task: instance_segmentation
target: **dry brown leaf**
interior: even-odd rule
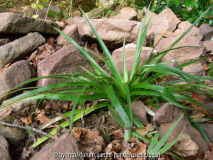
[[[213,143],[209,143],[210,152],[211,151],[213,151]]]
[[[213,150],[212,152],[208,151],[207,151],[205,155],[205,160],[213,160]]]
[[[191,139],[190,135],[183,133],[179,140],[179,141],[180,142],[175,144],[175,148],[179,151],[181,152],[175,152],[179,155],[185,157],[189,156],[196,155],[199,149],[199,147],[197,143]]]
[[[148,132],[146,129],[147,128],[141,127],[137,128],[134,130],[140,135],[144,137]]]
[[[110,150],[115,152],[118,153],[121,151],[122,145],[119,140],[113,140],[109,145],[108,143],[107,148],[111,149]]]
[[[145,129],[148,131],[153,131],[154,129],[153,125],[150,123],[146,125]]]
[[[205,117],[205,114],[201,113],[197,113],[199,114],[196,114],[190,117],[194,119],[197,118],[201,118]]]
[[[83,138],[83,137],[87,132],[85,129],[77,127],[73,127],[72,132],[74,137],[77,139]]]
[[[207,71],[208,70],[211,68],[206,65],[204,65],[203,68],[203,70]]]
[[[46,116],[44,110],[42,110],[42,112],[37,115],[36,119],[38,122],[39,120],[41,124],[44,124],[50,121],[51,119]]]
[[[29,116],[25,118],[21,117],[20,119],[23,123],[27,123],[28,125],[32,124],[32,114],[29,115]]]
[[[146,155],[146,148],[147,148],[146,144],[141,143],[139,140],[136,140],[137,145],[135,145],[135,148],[131,149],[131,153],[133,153],[137,155],[137,154],[140,155]],[[144,158],[144,160],[147,158],[143,157],[137,157],[133,160],[143,160]]]
[[[12,112],[12,108],[10,107],[8,107],[8,108],[1,112],[0,113],[0,120],[8,115]]]
[[[202,97],[201,98],[200,94],[192,91],[192,99],[193,99],[202,104],[207,108],[209,109],[206,104]],[[213,117],[213,115],[203,108],[197,105],[192,103],[192,108],[193,108],[208,116]]]
[[[94,153],[99,153],[103,148],[104,146],[105,148],[105,143],[103,137],[99,136],[100,132],[96,130],[92,130],[79,128],[78,130],[83,130],[87,131],[86,132],[84,136],[82,136],[82,131],[81,131],[80,135],[81,134],[80,138],[78,141],[79,146],[79,150],[84,153],[89,152],[87,151],[92,151]]]
[[[114,130],[109,134],[112,135],[113,135],[117,138],[124,138],[124,134],[123,129],[117,129],[119,130]]]

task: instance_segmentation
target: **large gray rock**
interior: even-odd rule
[[[64,28],[63,32],[69,36],[76,42],[80,45],[81,43],[81,39],[79,34],[77,25],[75,24],[70,26],[68,25]],[[57,38],[57,44],[62,45],[69,45],[70,43],[64,36],[60,34]]]
[[[125,54],[126,60],[127,70],[129,74],[131,73],[132,65],[133,65],[134,57],[136,49],[136,44],[131,43],[131,44],[126,45],[125,48]],[[115,50],[114,50],[112,54],[112,57],[120,73],[123,74],[123,47],[120,48]],[[142,47],[142,49],[141,56],[142,60],[140,64],[141,65],[143,65],[146,60],[150,54],[152,50],[152,48],[150,47]],[[152,53],[154,54],[157,52]]]
[[[11,63],[12,63],[23,58],[24,59],[26,55],[30,53],[36,49],[45,42],[45,38],[38,33],[36,32],[34,33],[30,33],[25,36],[14,41],[4,45],[0,47],[0,69],[2,69],[6,64]]]
[[[137,21],[138,20],[137,13],[133,8],[127,7],[125,7],[121,9],[120,14],[112,17],[110,18],[115,19],[121,19],[136,20]]]
[[[0,33],[13,33],[26,34],[30,32],[36,32],[52,34],[58,34],[58,32],[52,27],[60,28],[60,27],[57,23],[49,21],[42,20],[28,17],[24,17],[21,15],[10,12],[3,12],[5,13],[0,13]]]
[[[76,70],[79,70],[83,72],[85,70],[82,70],[81,66],[91,71],[93,71],[90,64],[83,55],[80,54],[80,53],[74,45],[71,44],[59,50],[55,53],[44,59],[38,63],[37,69],[37,73],[38,77],[42,76],[55,75],[59,74],[63,74],[80,73]],[[60,82],[62,80],[56,79],[52,79],[46,78],[38,81],[37,86],[45,86],[51,84]]]
[[[79,154],[80,152],[78,148],[78,144],[77,144],[75,139],[74,136],[68,133],[66,133],[61,136],[54,142],[53,143],[49,143],[46,145],[29,160],[58,160],[62,159],[67,160],[73,160],[77,159],[79,160],[83,160],[83,157]],[[75,156],[80,156],[78,157],[73,157]]]
[[[197,46],[202,48],[188,47],[169,51],[162,59],[163,62],[170,61],[174,60],[179,62],[167,64],[171,66],[176,66],[193,60],[201,58],[203,56],[205,56],[206,52],[205,48],[200,40],[190,35],[187,35],[177,43],[174,48],[184,46]],[[175,36],[173,37],[163,38],[157,46],[156,49],[160,52],[164,51],[175,41],[179,38],[179,36]],[[195,70],[190,70],[190,71],[194,72],[198,72]]]
[[[0,159],[3,160],[10,160],[11,159],[8,151],[9,148],[8,143],[6,139],[4,137],[0,136]]]
[[[9,139],[10,143],[17,144],[17,143],[21,143],[25,138],[25,130],[14,127],[10,127],[6,126],[0,124],[0,135],[8,139]],[[17,124],[21,124],[20,120],[17,119],[13,116],[9,115],[5,117],[0,120],[6,123],[12,124],[16,123]]]
[[[19,102],[10,106],[12,110],[12,113],[16,113],[15,114],[22,117],[23,116],[27,116],[33,112],[35,111],[37,103],[37,100],[31,100],[33,101],[29,101]],[[4,104],[8,102],[10,100],[6,100],[1,104]],[[1,110],[1,105],[0,108]]]
[[[2,96],[15,87],[23,82],[35,77],[35,73],[36,74],[33,68],[29,65],[28,61],[24,60],[22,60],[13,64],[2,72],[0,74],[0,93],[0,97]],[[5,97],[0,98],[0,103],[5,99],[10,97],[12,95],[8,95]]]
[[[124,38],[124,33],[125,35],[126,43],[132,43],[137,41],[137,39],[141,25],[141,22],[131,21],[132,20],[118,19],[91,19],[91,22],[94,26],[101,38],[108,47],[114,49],[112,48],[117,48],[122,46]],[[80,20],[79,18],[79,23],[77,23],[79,34],[82,36],[83,40],[96,40],[96,38],[92,31],[91,27],[89,25],[86,20]]]
[[[167,31],[171,31],[172,32],[177,28],[177,24],[179,24],[181,22],[172,11],[172,10],[168,8],[164,10],[157,16],[152,20],[152,31],[153,31],[155,35],[160,34],[163,32]]]
[[[209,40],[213,37],[213,27],[210,27],[209,24],[203,24],[200,26],[201,32],[203,35],[203,39],[204,41]]]

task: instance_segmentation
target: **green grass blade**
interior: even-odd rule
[[[87,115],[92,112],[99,109],[104,107],[108,105],[109,104],[104,103],[102,104],[93,106],[85,110],[75,116],[74,115],[73,122],[74,122],[80,119],[82,115],[82,114],[84,111],[84,115]],[[45,136],[41,138],[31,146],[34,148],[37,147],[39,145],[49,139],[49,137],[45,137]],[[64,128],[70,125],[69,124],[66,120],[65,122],[64,122],[58,125]],[[50,132],[48,133],[53,136],[53,135],[57,133],[57,129],[56,128],[54,129]]]
[[[182,115],[174,124],[169,130],[161,139],[156,145],[149,153],[149,154],[152,153],[158,153],[161,148],[165,143],[166,141],[169,137],[172,132],[177,125],[184,115]]]
[[[93,67],[94,68],[100,72],[102,74],[106,76],[110,76],[95,62],[95,61],[92,57],[83,50],[73,39],[64,33],[60,30],[54,27],[55,31],[56,30],[62,35],[71,43],[74,45],[75,45],[75,46],[86,59],[90,62]]]
[[[106,89],[106,92],[111,102],[119,115],[127,128],[132,128],[132,125],[130,120],[129,119],[129,118],[124,110],[122,106],[118,100],[116,96],[114,91],[113,90],[112,86],[108,86]]]
[[[148,154],[151,153],[151,152],[156,144],[158,143],[159,133],[158,131],[157,134],[156,132],[154,136],[151,141],[151,142],[147,151]]]
[[[110,69],[115,78],[118,82],[122,82],[122,78],[114,62],[110,53],[107,48],[103,42],[101,38],[95,29],[91,22],[81,9],[80,7],[80,9],[87,21],[96,37],[107,58],[109,60],[110,66],[108,66]]]

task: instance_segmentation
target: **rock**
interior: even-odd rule
[[[35,111],[37,103],[37,100],[31,100],[33,101],[29,101],[19,102],[14,105],[10,106],[12,108],[12,112],[16,114],[18,116],[22,116],[20,117],[25,116],[27,116],[31,113]],[[6,100],[1,104],[4,104],[8,102],[10,100]],[[1,105],[0,108],[1,110]]]
[[[126,60],[127,70],[130,75],[131,71],[134,59],[135,52],[136,48],[136,44],[131,43],[131,44],[126,45],[125,48],[125,52]],[[112,57],[120,73],[123,74],[123,47],[120,48],[115,50],[114,50],[112,54]],[[145,62],[152,50],[152,48],[148,47],[142,47],[141,58],[143,58],[140,64],[141,66]]]
[[[80,152],[78,148],[78,144],[76,142],[75,138],[70,134],[68,133],[66,133],[61,136],[54,142],[53,143],[49,143],[46,145],[29,160],[33,160],[54,160],[58,159],[71,160],[75,160],[73,159],[83,160],[83,157],[79,154],[77,153],[81,153]],[[80,156],[78,157],[73,157],[75,156]]]
[[[80,69],[81,66],[91,71],[93,71],[93,70],[90,64],[83,55],[80,54],[80,53],[74,45],[71,44],[59,50],[53,54],[39,62],[37,68],[37,75],[38,77],[43,76],[54,75],[59,74],[63,74],[80,73],[76,70],[84,71],[81,67]],[[60,81],[60,79],[51,79],[45,78],[47,79],[42,79],[38,81],[37,86],[44,86],[55,83],[59,83]],[[95,57],[93,54],[93,58]]]
[[[213,41],[209,40],[210,41],[204,41],[202,42],[203,44],[206,48],[207,52],[211,52],[212,55],[213,53]]]
[[[3,160],[10,160],[11,159],[8,151],[9,148],[8,143],[4,137],[0,136],[0,152],[1,150],[0,155],[0,159]]]
[[[33,51],[38,47],[44,43],[45,43],[45,39],[40,34],[35,32],[36,33],[30,33],[25,36],[14,41],[4,45],[0,47],[0,69],[4,68],[5,65],[9,63],[12,63],[23,58],[25,58],[25,56]]]
[[[209,123],[199,123],[199,124],[201,128],[204,132],[208,138],[211,144],[212,142],[213,144],[213,135],[212,137],[213,129],[213,124]]]
[[[157,34],[161,34],[162,32],[169,31],[173,32],[177,27],[177,24],[181,23],[180,22],[180,21],[172,11],[172,10],[168,8],[164,10],[157,16],[152,20],[152,30],[156,37]]]
[[[131,103],[132,112],[134,113],[134,114],[143,125],[147,125],[148,123],[147,116],[146,115],[146,111],[142,108],[140,107],[139,103],[135,102]]]
[[[57,7],[53,5],[50,5],[50,7],[48,12],[47,19],[45,20],[49,20],[60,21],[61,15],[62,17],[61,13],[61,9],[60,9]],[[50,4],[45,4],[41,3],[41,5],[45,6],[44,7],[41,11],[39,8],[38,13],[40,19],[45,19],[49,5]]]
[[[202,63],[198,62],[199,63],[194,63],[185,67],[182,68],[183,71],[189,73],[194,76],[202,76],[203,74],[203,67]]]
[[[200,41],[196,38],[190,35],[187,35],[177,43],[174,47],[174,48],[184,46],[197,46],[202,48],[188,47],[187,47],[170,51],[162,58],[162,62],[170,61],[174,60],[178,62],[167,64],[170,66],[176,66],[193,60],[201,58],[206,54],[206,52],[205,48]],[[179,38],[179,36],[175,36],[173,37],[163,38],[157,46],[156,49],[160,52],[164,51],[175,41]],[[196,72],[196,68],[195,71],[193,71],[191,72]],[[202,63],[202,61],[199,62]]]
[[[90,20],[93,25],[103,41],[110,49],[114,49],[122,46],[123,45],[124,33],[125,33],[126,44],[136,42],[137,40],[138,34],[141,26],[141,22],[131,21],[132,20],[118,19],[92,19]],[[79,22],[81,23],[77,23],[79,34],[82,36],[83,40],[90,40],[90,43],[93,39],[93,41],[97,40],[86,20],[83,20]]]
[[[5,126],[0,124],[0,135],[8,139],[9,139],[10,143],[17,144],[17,143],[21,143],[21,141],[25,139],[25,130],[13,127]],[[6,123],[14,124],[15,123],[22,123],[20,122],[14,117],[10,115],[7,116],[0,120]]]
[[[187,21],[185,21],[181,22],[179,25],[178,23],[178,28],[179,29],[175,30],[174,34],[176,35],[180,35],[184,33],[192,24]],[[200,40],[204,37],[203,36],[201,32],[200,28],[194,27],[189,31],[188,35],[191,35],[195,37]]]
[[[191,125],[187,120],[182,119],[178,124],[170,135],[166,142],[166,143],[170,143],[175,140],[182,131],[183,131],[183,133],[190,135],[191,139],[198,144],[199,148],[198,153],[204,153],[208,151],[209,149],[209,147],[207,143],[202,136],[199,131],[198,131],[194,128]],[[168,123],[163,123],[161,124],[159,129],[160,135],[159,137],[161,138],[165,135],[175,122],[170,122]]]
[[[147,9],[148,8],[144,8],[143,14],[141,10],[138,11],[139,16],[141,13],[141,22],[142,22],[146,13],[148,11],[147,16],[145,25],[146,23],[147,25],[148,20],[151,18],[150,24],[149,25],[149,29],[153,28],[152,27],[152,23],[153,21],[157,16],[157,14],[149,10],[149,12]]]
[[[158,126],[163,123],[166,123],[175,121],[179,119],[182,114],[183,114],[179,108],[175,106],[171,103],[165,103],[156,113],[153,119],[154,123]]]
[[[63,32],[69,36],[70,37],[76,42],[80,45],[81,43],[81,39],[79,34],[77,25],[75,24],[71,26],[69,26],[67,25],[63,31]],[[57,39],[57,44],[62,45],[69,45],[70,43],[65,37],[60,34]]]
[[[120,10],[120,14],[112,17],[110,18],[114,19],[122,19],[133,20],[137,21],[138,20],[137,13],[133,8],[127,7],[125,7]]]
[[[213,27],[210,27],[209,24],[202,24],[200,27],[202,35],[203,35],[203,39],[204,41],[209,40],[213,37]]]
[[[23,82],[35,77],[36,74],[35,73],[34,69],[29,65],[28,61],[24,60],[22,60],[13,64],[2,72],[0,74],[0,89],[1,87],[0,93],[0,97],[7,93],[9,91],[13,88],[15,87]],[[0,98],[0,103],[5,99],[10,97],[12,95],[8,95],[5,97]]]
[[[77,16],[73,17],[74,18],[70,17],[69,19],[67,19],[68,26],[69,24],[71,27],[71,25],[80,23],[85,20],[85,18]]]
[[[57,35],[59,33],[52,27],[60,28],[60,27],[57,23],[49,21],[42,20],[28,17],[24,17],[21,15],[10,12],[3,12],[5,13],[0,13],[0,33],[13,33],[26,34],[30,32],[37,32],[44,33],[53,34]]]

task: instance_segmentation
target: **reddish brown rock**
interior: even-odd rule
[[[209,24],[202,24],[200,27],[202,35],[203,35],[203,39],[204,41],[209,40],[213,37],[213,27],[210,27]]]
[[[125,48],[125,52],[126,60],[127,70],[130,75],[131,71],[134,59],[135,52],[136,48],[136,44],[131,43],[131,44],[126,45]],[[123,47],[120,48],[115,50],[114,50],[112,54],[112,57],[120,73],[123,74]],[[141,58],[143,58],[140,64],[141,66],[144,63],[150,54],[152,50],[152,48],[148,47],[142,47]]]
[[[179,108],[170,103],[165,103],[156,113],[153,119],[153,120],[156,125],[161,125],[159,124],[171,122],[178,120],[183,113],[181,112]]]
[[[71,44],[65,47],[64,47],[48,57],[39,62],[37,68],[37,75],[38,77],[43,76],[56,75],[60,74],[64,74],[79,73],[77,70],[84,72],[84,70],[80,67],[83,67],[91,71],[93,71],[93,70],[90,63],[86,60],[83,55],[81,55],[77,48],[73,45]],[[58,79],[54,79],[46,78],[38,81],[37,86],[44,86],[56,83],[58,83],[62,80]],[[91,54],[91,56],[95,57],[95,56]],[[96,59],[97,61],[97,56]]]
[[[183,119],[183,120],[180,121],[171,134],[167,140],[166,143],[170,143],[176,139],[181,132],[185,133],[190,135],[191,139],[197,143],[199,147],[198,153],[204,153],[208,151],[209,149],[209,147],[207,143],[202,136],[199,131],[198,131],[194,128],[191,125],[188,121]],[[175,122],[171,122],[167,123],[162,123],[159,129],[160,134],[160,138],[162,138],[167,132]]]
[[[203,64],[199,62],[198,63],[194,63],[185,67],[184,66],[182,70],[185,72],[189,73],[194,76],[202,76],[203,74]]]
[[[24,60],[22,60],[13,64],[6,69],[2,72],[0,74],[0,89],[1,87],[0,93],[0,97],[2,96],[15,87],[23,82],[35,77],[36,74],[33,68],[29,65],[28,61]],[[0,98],[0,103],[5,99],[10,97],[12,95],[8,95],[5,97]]]
[[[137,21],[138,20],[137,13],[133,8],[127,7],[125,7],[121,9],[120,14],[112,17],[110,18],[115,19],[121,19],[136,20]]]
[[[139,120],[142,124],[147,125],[148,123],[146,112],[141,106],[140,108],[140,104],[138,102],[135,102],[131,103],[132,112],[134,113],[134,114]]]
[[[76,24],[75,24],[71,26],[66,26],[64,30],[62,31],[70,37],[76,42],[80,45],[81,41],[78,31],[78,28]],[[57,39],[57,44],[62,45],[69,45],[70,43],[64,36],[60,34]]]
[[[176,35],[180,35],[179,36],[185,32],[192,24],[187,21],[185,21],[181,22],[179,25],[178,23],[178,28],[179,29],[175,30],[174,34]],[[194,27],[189,31],[188,35],[191,35],[195,37],[200,40],[204,37],[203,36],[201,32],[200,28]]]
[[[210,51],[212,55],[213,53],[213,41],[209,40],[211,41],[204,41],[202,42],[205,47],[206,47],[208,53]]]
[[[83,157],[79,154],[80,152],[78,148],[78,144],[77,144],[75,139],[71,134],[67,133],[66,133],[61,136],[55,142],[51,143],[49,143],[43,147],[40,151],[33,156],[30,160],[58,160],[62,159],[67,160],[74,160],[78,159],[79,160],[83,160]],[[78,156],[80,157],[77,157]]]
[[[3,160],[10,160],[11,159],[8,151],[9,148],[8,143],[4,137],[0,136],[0,159]]]
[[[172,11],[172,10],[168,8],[164,10],[157,16],[152,20],[152,31],[153,31],[155,35],[160,34],[163,32],[167,31],[171,31],[172,32],[177,28],[177,24],[181,22],[180,21]]]
[[[96,30],[105,44],[109,47],[108,48],[114,49],[122,46],[123,45],[124,35],[125,34],[126,43],[133,43],[137,41],[138,34],[141,26],[141,22],[131,21],[132,20],[118,19],[91,19],[91,22],[94,26]],[[88,40],[92,41],[96,40],[96,38],[91,29],[91,28],[86,20],[83,20],[79,22],[81,23],[77,23],[79,34],[82,36],[83,40]]]
[[[201,58],[204,56],[205,56],[206,52],[205,48],[202,43],[201,41],[200,41],[196,38],[190,35],[187,35],[177,43],[174,48],[184,46],[197,46],[202,48],[189,47],[178,49],[170,51],[162,58],[162,62],[170,61],[174,60],[178,62],[167,64],[171,66],[176,66],[193,60]],[[159,52],[165,51],[171,44],[179,38],[179,36],[173,36],[175,37],[164,38],[162,39],[156,48]],[[195,71],[192,72],[196,72],[196,69]]]

